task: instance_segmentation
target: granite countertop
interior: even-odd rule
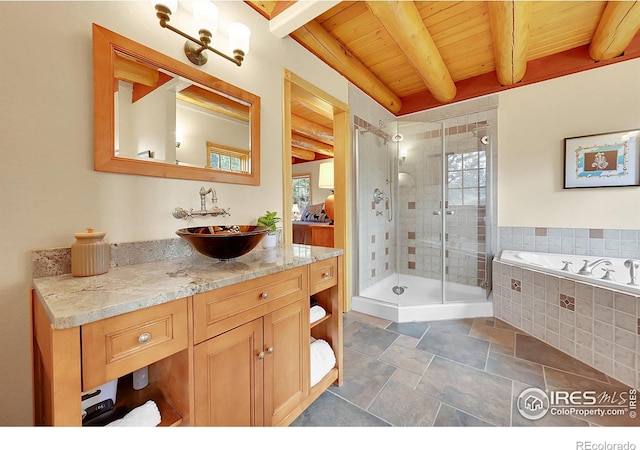
[[[196,254],[189,257],[115,267],[104,274],[90,277],[74,277],[69,274],[33,279],[33,285],[54,329],[70,328],[144,308],[286,270],[344,254],[341,249],[328,248],[294,244],[267,250],[256,249],[241,257],[226,262]]]

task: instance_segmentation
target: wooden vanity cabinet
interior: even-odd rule
[[[81,426],[81,393],[118,377],[116,407],[125,405],[134,408],[151,399],[158,405],[162,419],[161,426],[191,425],[206,426],[287,426],[331,385],[342,383],[342,311],[343,283],[339,271],[342,255],[161,304],[67,329],[53,329],[37,293],[32,290],[34,393],[34,424],[39,425]],[[310,386],[311,338],[326,340],[334,351],[337,365],[314,386]],[[131,388],[131,372],[145,366],[149,368],[149,386],[137,392]],[[327,311],[326,316],[314,323],[310,323],[310,296]]]
[[[308,394],[309,340],[308,327],[309,321],[307,267],[301,267],[198,295],[194,297],[195,324],[194,335],[196,340],[212,336],[194,346],[195,400],[195,426],[269,426],[282,424],[289,414]],[[225,324],[218,327],[217,322]]]
[[[190,414],[189,405],[189,386],[183,380],[189,380],[188,333],[188,317],[189,299],[185,298],[94,322],[82,326],[65,329],[53,329],[39,300],[34,293],[32,302],[33,328],[33,338],[34,425],[82,426],[81,393],[92,390],[109,381],[119,379],[116,395],[116,407],[125,406],[132,409],[150,400],[154,400],[160,411],[162,420],[161,425],[168,426],[188,424]],[[134,391],[131,386],[131,372],[148,365],[149,375],[149,386],[139,391]],[[173,383],[178,378],[181,383]]]

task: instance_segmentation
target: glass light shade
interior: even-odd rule
[[[319,179],[318,184],[319,188],[326,189],[334,189],[334,167],[333,160],[329,162],[321,163],[319,167]]]
[[[245,25],[241,23],[235,22],[230,24],[229,25],[229,44],[231,51],[238,49],[244,52],[245,56],[249,53],[249,48],[251,32],[249,28]]]
[[[154,7],[159,4],[164,6],[168,8],[171,12],[171,14],[175,14],[177,12],[178,6],[178,0],[160,0],[162,1],[154,0],[150,0],[150,2]]]
[[[292,207],[292,212],[293,214],[297,214],[300,213],[300,209],[298,204],[296,202]]]
[[[406,158],[408,153],[408,149],[406,147],[404,148],[401,147],[399,152],[400,158]]]
[[[218,9],[214,4],[207,0],[199,0],[192,3],[193,15],[193,19],[197,30],[204,29],[208,30],[214,37],[217,30],[218,13]]]

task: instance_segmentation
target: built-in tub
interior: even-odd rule
[[[493,308],[495,317],[504,321],[617,380],[640,390],[640,286],[630,286],[630,268],[625,266],[625,259],[540,253],[504,250],[493,260],[492,281]],[[608,260],[612,263],[606,266],[602,263],[596,266],[591,277],[578,274],[586,262],[591,263],[600,259]],[[610,273],[617,281],[601,279],[604,274],[603,268],[612,269]],[[571,270],[562,270],[565,266]]]
[[[640,271],[637,266],[640,265],[640,259],[631,261],[626,259],[602,257],[529,252],[504,250],[499,257],[500,262],[522,266],[582,282],[592,284],[625,292],[636,295],[640,295]],[[592,269],[592,275],[582,275],[578,273],[585,264],[591,264],[598,261],[602,261]],[[634,262],[636,266],[635,272],[637,273],[635,283],[631,284],[631,266]],[[610,279],[603,279],[608,269]]]

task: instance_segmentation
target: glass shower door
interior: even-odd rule
[[[486,299],[487,293],[487,229],[486,225],[487,209],[487,147],[489,143],[488,125],[486,120],[471,120],[465,116],[450,119],[442,124],[442,132],[444,136],[441,163],[443,185],[441,204],[441,225],[444,232],[440,237],[443,255],[442,264],[444,286],[443,293],[443,303],[458,302],[470,302]]]
[[[397,189],[397,236],[398,286],[405,289],[398,301],[404,306],[486,300],[487,294],[487,238],[486,234],[487,166],[488,125],[486,120],[472,120],[467,116],[449,118],[443,122],[398,122],[397,134],[403,138],[396,140],[394,159],[397,163],[398,171],[396,183]]]

